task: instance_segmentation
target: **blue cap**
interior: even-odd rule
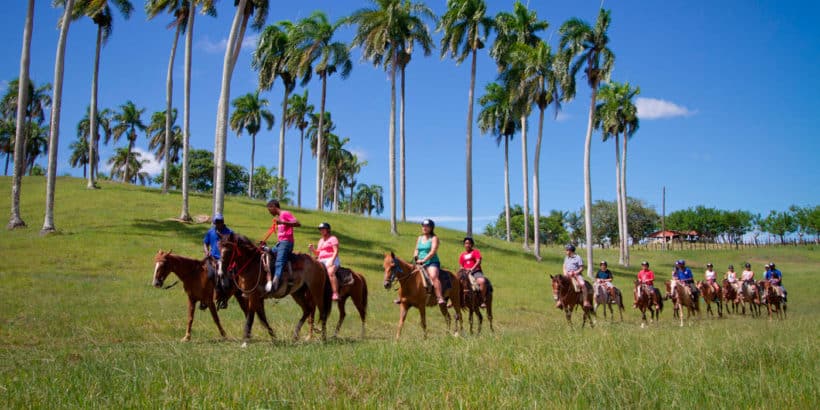
[[[224,221],[223,215],[220,213],[215,213],[213,216],[212,220],[215,222],[218,221]]]

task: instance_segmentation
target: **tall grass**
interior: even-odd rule
[[[478,236],[486,271],[495,285],[495,333],[485,325],[483,335],[450,336],[438,311],[428,310],[429,338],[423,340],[417,311],[411,311],[400,341],[393,341],[399,310],[391,302],[396,293],[382,289],[381,259],[385,250],[411,257],[418,225],[400,224],[400,237],[390,236],[387,222],[350,215],[293,210],[304,226],[296,229],[297,251],[319,238],[315,226],[322,220],[330,222],[342,244],[343,263],[366,275],[370,291],[366,338],[358,339],[358,320],[351,303],[341,337],[324,342],[290,340],[300,310],[292,300],[267,301],[267,313],[278,337],[274,343],[256,325],[253,344],[243,350],[238,343],[244,318],[234,302],[220,314],[231,339],[222,343],[208,314],[197,310],[191,343],[183,343],[186,303],[180,286],[164,291],[150,287],[154,253],[160,248],[199,258],[206,225],[182,224],[170,219],[178,213],[179,194],[162,195],[156,190],[104,182],[100,191],[87,191],[82,181],[64,177],[58,181],[56,221],[60,234],[40,238],[44,184],[41,178],[25,178],[21,209],[30,229],[0,232],[0,402],[7,408],[237,407],[248,408],[423,408],[446,407],[473,408],[628,408],[697,407],[740,408],[817,408],[820,401],[820,349],[818,345],[820,251],[812,246],[731,250],[633,251],[633,260],[648,259],[661,280],[668,277],[672,261],[684,257],[699,277],[707,260],[720,268],[749,261],[756,267],[773,259],[783,271],[789,292],[789,318],[783,321],[731,316],[716,320],[704,315],[680,328],[668,305],[659,322],[641,330],[639,314],[630,307],[629,287],[638,269],[614,267],[615,281],[628,298],[624,322],[599,321],[594,329],[567,325],[561,312],[554,309],[547,274],[559,272],[563,256],[560,248],[544,248],[545,262],[536,263],[515,245]],[[226,202],[225,215],[229,227],[254,239],[263,235],[271,220],[262,202],[234,197]],[[454,269],[463,233],[439,228],[443,266]],[[209,213],[210,196],[193,196],[191,213]],[[10,179],[0,178],[0,208],[9,206]],[[597,258],[615,260],[615,251],[596,251]],[[330,325],[338,318],[334,308]]]

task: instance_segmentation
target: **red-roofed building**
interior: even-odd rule
[[[677,231],[668,230],[664,231],[659,231],[651,233],[647,236],[648,242],[653,243],[660,243],[664,241],[668,243],[674,240],[682,241],[693,242],[697,241],[699,236],[696,231]]]

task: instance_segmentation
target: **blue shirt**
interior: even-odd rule
[[[773,270],[766,271],[766,272],[764,276],[766,280],[777,279],[782,279],[782,274],[779,270],[775,269]]]
[[[602,271],[599,270],[596,275],[596,278],[599,279],[612,279],[613,277],[611,272],[607,269],[608,270]]]
[[[678,269],[676,269],[673,275],[674,278],[683,281],[689,281],[694,280],[692,271],[687,267],[682,271]]]
[[[218,244],[219,242],[219,238],[218,233],[224,235],[233,233],[226,225],[223,230],[222,230],[217,233],[217,228],[214,226],[205,234],[203,242],[206,245],[210,247],[210,255],[216,259],[220,259],[220,253]]]

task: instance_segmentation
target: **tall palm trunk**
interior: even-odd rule
[[[7,229],[13,229],[26,226],[20,215],[20,197],[22,178],[25,168],[25,147],[26,115],[28,103],[30,52],[30,48],[33,26],[34,0],[29,0],[24,28],[22,49],[20,63],[20,71],[18,85],[17,109],[14,160],[14,171],[12,193],[11,217]]]
[[[473,210],[472,173],[472,140],[473,120],[474,98],[477,58],[477,53],[475,47],[472,50],[471,72],[470,87],[468,93],[468,108],[467,121],[466,144],[466,190],[467,226],[466,230],[467,236],[472,236],[473,220],[472,216]],[[509,204],[507,204],[507,237],[509,242]],[[505,152],[505,161],[507,155]]]
[[[6,155],[5,162],[5,167],[4,176],[7,176],[8,174],[9,162],[11,154],[7,153]]]
[[[543,131],[544,119],[544,113],[545,109],[539,107],[539,128],[535,148],[533,168],[533,201],[534,223],[534,255],[537,261],[541,261],[540,248],[541,245],[540,240],[540,184],[539,180],[540,168],[540,154]]]
[[[523,245],[524,249],[529,249],[529,194],[528,177],[527,132],[527,116],[522,114],[520,121],[521,121],[522,162],[523,188],[523,200],[524,222],[524,240]]]
[[[626,165],[627,143],[628,136],[625,133],[623,140],[623,149],[621,153],[621,170],[620,174],[621,182],[621,192],[622,200],[621,200],[623,224],[624,252],[624,266],[629,266],[630,264],[629,233],[628,220],[628,199],[626,187]]]
[[[189,183],[188,179],[189,165],[190,118],[191,66],[193,29],[196,5],[194,1],[189,2],[188,18],[186,24],[185,56],[184,69],[184,86],[183,119],[183,147],[181,180],[182,200],[182,206],[180,219],[184,221],[190,221],[191,219],[189,212]]]
[[[624,261],[624,223],[622,209],[621,184],[621,179],[620,172],[621,168],[620,159],[619,134],[616,133],[615,138],[615,144],[616,186],[616,201],[618,221],[619,243],[619,262],[623,267]]]
[[[173,70],[176,52],[181,29],[179,24],[176,28],[167,70],[166,87],[166,110],[165,133],[165,140],[164,157],[165,157],[163,173],[163,184],[162,193],[168,193],[169,185],[169,174],[171,158],[170,159],[169,150],[171,145],[172,109],[173,79]]]
[[[389,171],[390,203],[391,211],[390,220],[390,226],[391,234],[398,235],[396,217],[396,183],[395,179],[396,163],[395,143],[396,113],[396,66],[397,58],[396,51],[393,51],[390,76],[391,80],[391,95],[389,129]]]
[[[505,213],[506,235],[506,241],[511,243],[511,223],[510,200],[509,173],[509,137],[504,135],[504,181],[505,203]]]
[[[71,19],[71,13],[73,9],[74,0],[67,0],[62,18],[55,60],[54,79],[54,84],[50,122],[48,160],[45,215],[41,235],[56,231],[54,223],[54,201],[57,166],[57,158],[59,143],[59,128],[61,112],[62,92],[64,69],[65,51],[68,31]],[[85,178],[86,167],[83,166],[83,173]]]
[[[92,84],[90,108],[89,121],[89,154],[90,168],[87,189],[96,189],[96,178],[98,170],[98,161],[95,160],[98,156],[98,139],[99,141],[97,118],[98,113],[97,102],[100,55],[102,43],[102,26],[98,24],[96,42],[94,66],[92,77]]]
[[[339,178],[338,176],[334,176],[333,183],[333,203],[332,207],[334,212],[338,212],[338,202],[339,182]]]
[[[286,83],[284,84],[285,91],[282,106],[283,106],[282,111],[279,145],[278,150],[279,161],[278,162],[278,176],[281,182],[284,180],[284,170],[285,164],[284,160],[285,154],[285,140],[286,122],[285,120],[287,115],[288,99],[290,91]],[[277,191],[278,198],[283,198],[283,186],[280,184]]]
[[[592,277],[593,254],[592,223],[591,207],[592,209],[591,192],[590,157],[591,155],[591,141],[593,126],[593,119],[595,104],[597,97],[597,84],[593,84],[592,89],[590,107],[588,118],[588,125],[585,139],[584,162],[584,199],[585,235],[587,263],[587,276]]]
[[[399,141],[400,163],[400,185],[401,207],[401,221],[406,223],[406,190],[405,167],[405,66],[402,65],[400,72],[401,87],[400,88],[400,102],[399,129],[400,138]]]
[[[128,149],[125,162],[123,176],[123,182],[131,182],[131,178],[130,171],[131,169],[130,164],[131,164],[130,160],[132,156],[132,153],[135,142],[136,137],[134,136],[133,138],[129,135],[128,141],[129,139]]]
[[[249,198],[253,198],[253,178],[255,167],[254,169],[255,155],[255,133],[251,133],[252,145],[251,152],[250,167],[248,187],[248,194]]]
[[[326,73],[321,75],[322,81],[322,92],[320,104],[320,113],[317,136],[316,155],[317,159],[316,166],[316,210],[323,210],[322,174],[323,146],[323,131],[326,96]]]
[[[303,153],[304,137],[305,129],[300,127],[300,134],[299,157],[298,169],[297,180],[297,205],[300,209],[302,206],[301,200],[302,194],[302,167]]]
[[[223,62],[223,73],[216,123],[214,158],[214,181],[213,185],[214,193],[212,214],[222,213],[224,204],[226,142],[231,80],[234,63],[233,59],[240,23],[243,19],[246,4],[248,0],[240,0],[232,25]]]

